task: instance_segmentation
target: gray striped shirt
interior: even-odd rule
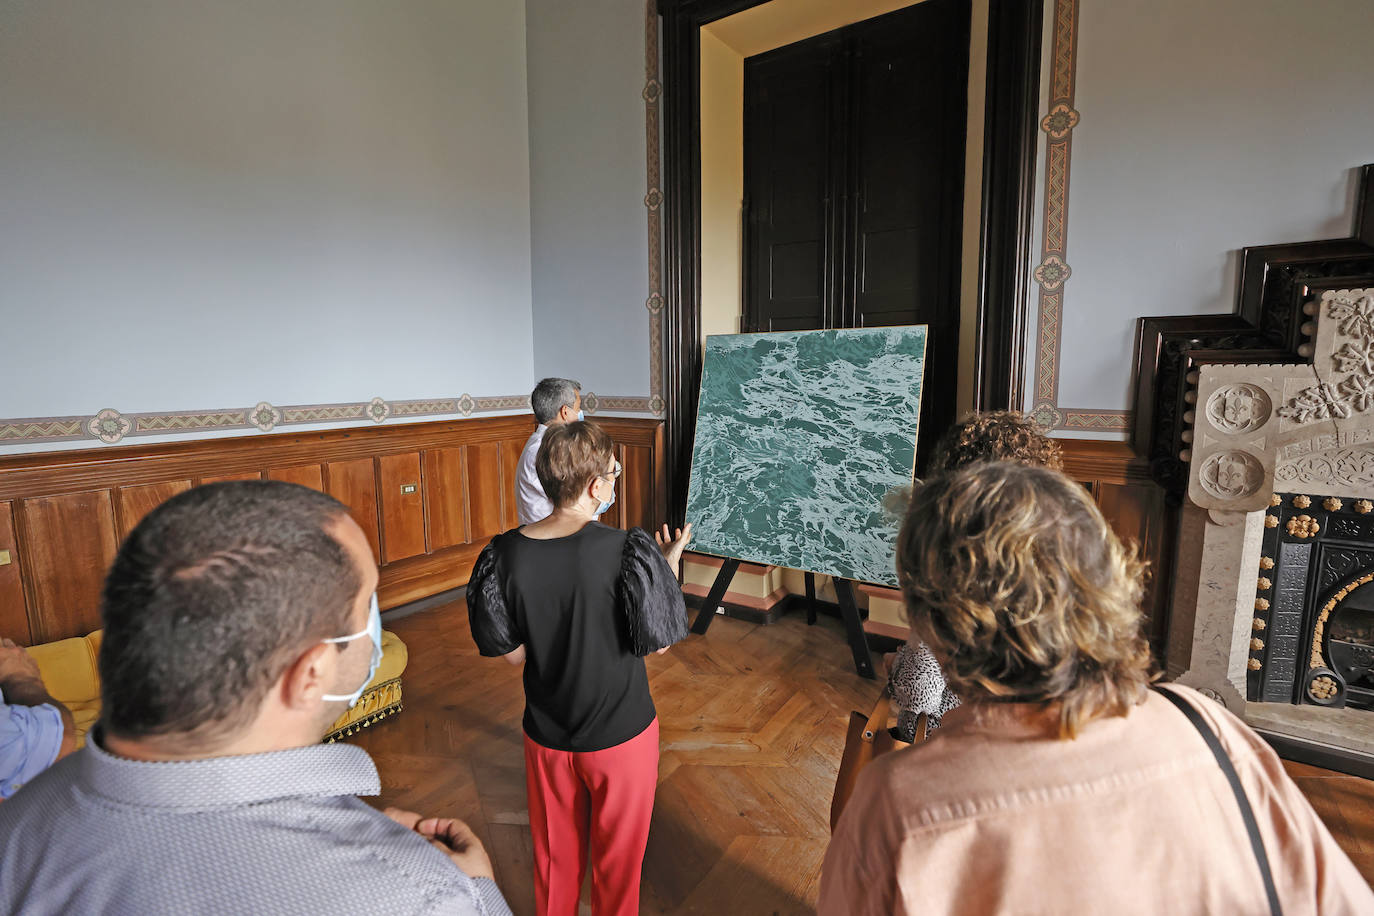
[[[355,797],[381,791],[376,767],[364,750],[347,744],[318,745],[270,753],[182,762],[140,762],[112,756],[92,742],[39,776],[0,807],[0,913],[49,914],[119,913],[142,914],[235,913],[309,914],[400,913],[507,916],[510,912],[493,881],[468,877],[441,852]]]

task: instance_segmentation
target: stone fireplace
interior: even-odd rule
[[[1169,675],[1225,703],[1279,747],[1302,748],[1311,758],[1374,776],[1374,288],[1308,288],[1303,305],[1301,363],[1202,364],[1189,375],[1181,460],[1187,464],[1187,500],[1183,509],[1168,662]]]

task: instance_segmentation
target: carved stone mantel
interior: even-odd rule
[[[1192,410],[1189,448],[1180,456],[1188,462],[1188,504],[1184,507],[1175,590],[1174,621],[1168,657],[1169,674],[1181,682],[1203,690],[1245,716],[1246,677],[1251,645],[1261,538],[1275,491],[1357,498],[1374,498],[1374,288],[1329,290],[1305,306],[1306,355],[1312,355],[1313,364],[1203,365],[1189,400]]]
[[[1312,365],[1205,366],[1201,369],[1194,404],[1188,492],[1190,501],[1199,507],[1227,511],[1262,511],[1275,489],[1337,496],[1374,494],[1374,290],[1368,289],[1329,291],[1306,308],[1312,316]]]

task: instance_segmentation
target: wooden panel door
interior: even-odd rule
[[[424,451],[425,495],[427,509],[429,544],[432,551],[468,543],[467,491],[465,450],[461,447],[431,449]]]
[[[86,634],[100,627],[100,598],[105,576],[118,544],[110,490],[103,490],[24,500],[17,507],[25,549],[24,568],[34,600],[30,615],[33,641],[42,642]]]
[[[263,476],[261,472],[248,471],[234,474],[221,475],[204,477],[199,480],[198,485],[220,482],[247,480],[260,480]]]
[[[316,490],[325,491],[321,464],[309,464],[291,467],[268,469],[268,479],[299,484]]]
[[[499,443],[500,465],[500,484],[503,507],[502,516],[504,530],[509,530],[519,526],[518,510],[515,495],[518,465],[525,444],[523,440],[507,440]]]
[[[1178,525],[1178,508],[1169,506],[1165,490],[1152,482],[1127,482],[1099,481],[1094,492],[1095,499],[1114,532],[1124,541],[1135,543],[1148,564],[1148,570],[1142,608],[1146,616],[1146,633],[1158,657],[1162,658],[1168,635],[1170,600],[1169,589],[1173,574],[1173,555]]]
[[[923,3],[855,25],[851,33],[854,110],[847,159],[852,165],[847,259],[854,265],[845,278],[843,326],[862,327],[924,324],[928,326],[918,456],[928,458],[938,437],[954,421],[958,366],[961,255],[970,7],[967,0],[927,0]]]
[[[470,535],[473,542],[482,544],[508,528],[504,523],[504,505],[507,500],[503,496],[501,466],[501,442],[484,442],[466,446],[466,454]]]
[[[332,496],[348,507],[350,515],[366,535],[376,560],[380,563],[381,555],[379,532],[379,508],[377,496],[374,462],[372,458],[361,458],[352,460],[327,462],[328,480],[326,491]]]
[[[381,456],[378,460],[378,482],[382,520],[382,540],[383,562],[388,563],[426,554],[423,486],[420,455],[417,451],[403,454]]]
[[[750,331],[780,331],[829,327],[833,322],[837,216],[834,184],[837,159],[833,148],[841,134],[832,124],[841,44],[836,32],[745,61],[744,169],[745,225],[744,329]]]
[[[20,558],[13,520],[11,502],[0,500],[0,635],[23,645],[29,645],[33,643],[20,569]]]
[[[191,488],[191,481],[183,479],[144,485],[121,487],[115,491],[115,499],[119,536],[122,541],[151,510],[172,497]]]
[[[620,528],[640,527],[652,531],[655,494],[653,450],[642,446],[622,446],[618,457],[622,466],[622,475],[618,485],[617,503],[621,506]]]

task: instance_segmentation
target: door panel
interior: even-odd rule
[[[29,612],[33,642],[46,642],[73,636],[82,636],[100,627],[100,602],[105,576],[115,554],[118,542],[110,490],[101,490],[23,500],[19,505],[20,526],[26,547],[24,564],[34,601]]]
[[[518,466],[526,440],[507,440],[499,443],[501,500],[503,507],[502,517],[505,531],[519,526],[518,511],[515,496]]]
[[[322,468],[320,464],[312,464],[291,467],[268,469],[268,479],[294,483],[314,489],[324,491]]]
[[[923,468],[936,439],[954,419],[957,383],[970,0],[927,0],[913,6],[745,60],[745,325],[748,330],[771,331],[926,324],[929,328],[917,465]]]
[[[832,78],[840,45],[838,37],[821,37],[745,62],[745,232],[744,325],[747,330],[772,331],[824,327],[832,297],[827,291],[833,242],[832,170],[835,164],[831,151],[834,82]]]
[[[466,474],[464,448],[432,448],[424,452],[425,488],[429,525],[429,540],[432,551],[469,542],[466,506]]]
[[[373,458],[327,462],[326,467],[328,477],[327,492],[348,507],[350,515],[366,535],[375,559],[380,563],[381,557],[375,470]]]
[[[20,570],[20,556],[14,528],[10,501],[0,501],[0,635],[26,646],[33,643],[27,612],[27,607]]]
[[[380,457],[377,463],[382,512],[382,547],[384,564],[426,553],[423,493],[420,454],[415,452]]]
[[[473,541],[484,544],[493,537],[506,529],[503,523],[503,504],[501,482],[500,442],[485,442],[466,446],[468,481],[470,532]]]
[[[129,534],[142,518],[159,505],[174,496],[191,488],[191,480],[175,480],[159,483],[122,487],[116,490],[116,503],[119,526],[119,535],[122,541]]]

